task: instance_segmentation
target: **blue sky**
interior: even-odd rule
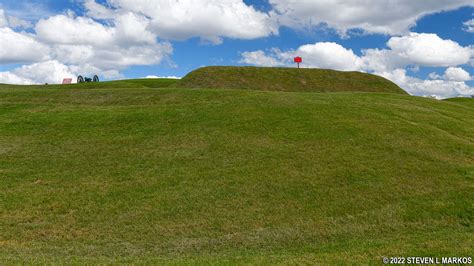
[[[3,11],[4,21],[0,18],[0,26],[6,28],[0,43],[5,55],[0,57],[0,82],[33,83],[43,83],[42,76],[30,77],[27,70],[19,71],[23,67],[38,68],[40,64],[62,70],[56,76],[96,72],[107,79],[122,78],[135,78],[149,76],[181,76],[201,66],[218,65],[292,66],[291,59],[293,55],[303,55],[303,66],[362,71],[383,75],[397,83],[412,94],[426,96],[433,94],[442,97],[473,94],[473,46],[474,34],[468,23],[473,19],[474,7],[469,1],[446,1],[440,4],[433,1],[421,1],[413,4],[409,1],[401,0],[398,6],[384,8],[383,1],[375,1],[371,7],[361,8],[337,1],[322,7],[321,1],[296,2],[288,6],[289,1],[270,0],[246,1],[236,0],[202,1],[201,15],[192,13],[195,6],[187,10],[185,4],[166,20],[162,19],[164,10],[159,5],[145,6],[141,9],[128,5],[126,1],[59,1],[45,0],[21,1],[0,0],[0,7]],[[117,21],[125,14],[133,14],[153,40],[138,37],[129,32],[118,38],[120,30]],[[92,42],[78,38],[69,42],[58,33],[71,36],[90,26],[89,35],[102,41]],[[95,59],[107,52],[106,44],[116,47],[116,55],[127,54],[120,62],[108,59]],[[28,57],[27,51],[14,51],[26,42],[26,37],[43,49]],[[87,63],[68,56],[76,52],[95,56]],[[221,10],[236,14],[221,18],[211,10]],[[175,22],[186,18],[177,17],[181,10],[185,10],[189,21],[181,23]],[[145,50],[141,60],[134,60],[133,55],[139,55],[141,50]],[[392,16],[389,9],[397,9],[401,16]],[[384,51],[382,55],[368,55],[367,49],[373,52]],[[100,8],[106,10],[99,15],[92,12]],[[115,36],[101,40],[106,32]],[[208,9],[212,16],[203,18]],[[173,14],[173,0],[168,7]],[[444,57],[436,52],[446,50]],[[340,13],[328,14],[338,9]],[[244,19],[238,17],[242,14],[246,15]]]

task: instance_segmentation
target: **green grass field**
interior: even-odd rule
[[[206,88],[249,89],[271,91],[319,92],[381,92],[388,93],[407,94],[403,90],[394,83],[380,76],[354,71],[349,72],[326,69],[294,68],[258,67],[210,66],[197,69],[189,73],[182,79],[178,81],[177,86],[185,88]]]
[[[129,80],[96,84],[32,86],[0,85],[0,264],[25,263],[65,264],[72,263],[259,264],[325,264],[329,263],[380,264],[382,256],[472,256],[474,243],[473,220],[474,186],[474,99],[440,101],[401,94],[342,92],[333,93],[291,92],[227,89],[179,89],[175,80]]]

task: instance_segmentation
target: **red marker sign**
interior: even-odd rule
[[[294,62],[297,63],[297,67],[299,68],[299,64],[302,63],[302,58],[298,56],[294,58]]]

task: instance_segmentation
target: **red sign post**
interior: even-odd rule
[[[297,67],[299,68],[299,64],[302,63],[302,58],[298,56],[294,58],[294,62],[297,63]]]

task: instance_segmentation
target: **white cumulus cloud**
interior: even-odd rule
[[[424,66],[454,66],[468,63],[471,55],[471,49],[468,47],[463,47],[451,40],[442,39],[435,34],[419,33],[410,33],[409,35],[400,37],[393,37],[388,41],[387,45],[395,55],[406,60],[408,63]]]
[[[335,69],[340,70],[359,70],[362,66],[362,60],[349,49],[347,49],[337,43],[331,42],[319,42],[314,44],[308,44],[300,46],[296,51],[282,54],[282,55],[290,60],[297,55],[304,57],[304,66]]]
[[[32,23],[23,19],[21,19],[17,17],[12,16],[8,16],[6,15],[4,10],[2,9],[0,9],[0,27],[22,28],[24,29],[29,28],[32,26]]]
[[[261,12],[246,4],[241,0],[225,0],[178,1],[172,0],[148,1],[109,0],[108,3],[116,9],[115,13],[125,12],[129,11],[146,16],[151,19],[149,29],[158,36],[165,39],[182,40],[194,37],[199,37],[203,40],[218,44],[222,42],[222,37],[238,39],[253,39],[268,36],[277,32],[277,26],[268,14]],[[109,9],[98,8],[99,12],[92,14],[98,17],[114,16],[114,13]],[[92,1],[87,1],[87,6],[93,6],[97,7],[98,4]]]
[[[427,14],[456,9],[463,6],[474,6],[472,0],[428,1],[398,0],[399,1],[383,0],[357,0],[347,1],[343,0],[321,1],[299,1],[277,0],[270,0],[270,3],[274,8],[272,16],[277,18],[280,24],[292,27],[301,28],[315,26],[323,23],[335,29],[343,35],[349,30],[357,28],[362,29],[366,32],[370,33],[397,34],[404,34],[409,32],[410,28],[416,24],[417,20]]]
[[[172,47],[170,43],[166,42],[157,42],[156,35],[147,30],[150,21],[146,17],[129,12],[118,14],[113,21],[113,25],[105,25],[86,17],[74,17],[74,15],[58,15],[39,21],[35,28],[39,39],[48,44],[52,47],[52,56],[65,63],[83,66],[91,65],[100,70],[122,69],[128,66],[135,65],[150,65],[159,63],[172,52]]]
[[[241,53],[241,58],[239,62],[245,64],[249,64],[259,66],[266,66],[268,67],[285,65],[285,63],[276,58],[272,56],[266,55],[264,51],[260,50],[256,50],[258,51],[245,52]]]
[[[115,37],[119,43],[136,44],[155,44],[157,36],[155,34],[148,30],[150,24],[150,20],[144,16],[140,15],[130,12],[116,16],[115,21],[114,20],[115,28]]]
[[[469,63],[472,59],[473,55],[473,46],[464,47],[451,40],[443,39],[435,34],[417,33],[409,33],[407,36],[391,37],[387,43],[388,49],[367,49],[362,51],[363,55],[361,58],[364,62],[364,69],[371,71],[382,72],[389,72],[398,68],[404,68],[408,66],[414,66],[415,68],[424,67],[453,67]]]
[[[445,79],[452,81],[467,81],[471,79],[470,74],[462,68],[458,67],[450,67],[445,70],[445,74],[444,75]]]
[[[26,71],[31,68],[35,69],[56,66],[50,62],[55,62],[65,66],[72,72],[87,75],[98,74],[104,78],[122,77],[120,71],[130,66],[137,65],[150,65],[159,64],[173,52],[173,48],[169,42],[158,42],[156,35],[147,30],[150,20],[142,15],[129,12],[116,13],[115,17],[108,23],[100,23],[88,17],[75,16],[71,11],[64,15],[55,15],[38,21],[34,28],[36,33],[18,32],[9,27],[8,20],[4,19],[4,13],[0,12],[0,63],[37,63],[2,73],[2,79],[22,84],[29,83],[42,83],[52,81],[39,72],[36,79],[29,74],[22,74],[18,71]]]
[[[181,77],[175,76],[162,76],[152,75],[148,75],[144,78],[151,79],[163,78],[170,79],[181,79]]]
[[[333,42],[318,42],[318,43],[302,45],[295,50],[284,51],[274,48],[268,54],[260,50],[256,51],[242,53],[240,63],[262,66],[268,66],[291,65],[295,56],[300,56],[304,59],[300,67],[312,67],[333,69],[340,70],[360,70],[364,64],[361,58],[354,54],[353,51]]]
[[[465,96],[474,95],[474,88],[468,86],[465,82],[457,81],[434,79],[436,80],[424,80],[406,75],[406,70],[402,69],[396,69],[390,72],[386,72],[376,73],[394,82],[398,85],[404,89],[409,93],[413,95],[422,96],[433,96],[439,99],[446,98],[461,96]]]
[[[30,64],[32,65],[25,65],[17,68],[10,71],[0,72],[0,83],[19,84],[33,84],[50,83],[52,84],[57,83],[61,83],[63,78],[73,78],[76,76],[69,67],[55,60],[51,60],[45,62]]]
[[[435,34],[415,33],[409,33],[408,35],[399,37],[391,37],[387,43],[388,49],[367,49],[362,51],[362,56],[356,55],[353,51],[333,42],[321,42],[303,45],[294,50],[282,52],[274,47],[269,54],[260,50],[256,51],[250,51],[242,53],[241,63],[266,66],[270,66],[290,64],[293,57],[297,55],[303,57],[303,67],[311,67],[328,68],[340,70],[361,70],[381,72],[385,72],[400,68],[404,68],[408,66],[413,66],[416,68],[425,66],[434,67],[447,67],[456,66],[469,63],[473,53],[472,47],[464,47],[451,40],[442,39]]]
[[[9,27],[7,18],[3,9],[0,9],[0,27]]]
[[[118,13],[117,11],[97,3],[95,0],[85,0],[84,3],[84,8],[85,6],[87,16],[92,18],[95,19],[110,19],[114,18],[117,14]]]
[[[442,79],[443,77],[437,73],[435,72],[431,72],[430,74],[429,72],[428,78],[434,80],[438,79]]]
[[[2,27],[0,30],[0,63],[9,63],[32,62],[44,60],[48,59],[49,48],[45,45],[37,41],[34,36],[26,33],[18,33],[7,27]]]
[[[85,17],[75,17],[63,15],[57,15],[39,21],[34,28],[39,39],[46,43],[53,44],[95,45],[96,46],[110,46],[113,42],[115,31],[115,29],[108,27],[89,18]]]
[[[470,20],[464,22],[463,24],[464,28],[463,29],[468,32],[474,33],[474,19],[470,19]]]

